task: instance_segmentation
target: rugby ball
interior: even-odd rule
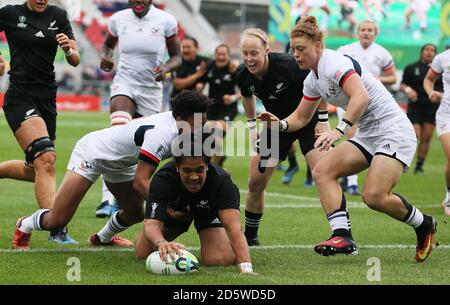
[[[199,263],[197,259],[193,254],[186,250],[181,250],[182,254],[181,256],[175,255],[175,261],[173,261],[169,255],[167,263],[161,260],[160,256],[158,251],[153,252],[147,257],[146,262],[146,269],[150,272],[155,274],[166,275],[170,275],[189,274],[198,271],[199,267]]]

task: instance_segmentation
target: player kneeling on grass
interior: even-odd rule
[[[185,90],[178,94],[172,101],[172,111],[162,113],[134,120],[128,124],[104,129],[90,133],[77,142],[67,167],[68,170],[58,192],[52,209],[40,209],[29,217],[23,217],[18,220],[12,243],[13,249],[28,249],[32,230],[49,230],[66,226],[75,213],[79,204],[93,183],[102,175],[108,188],[121,204],[121,209],[112,215],[107,224],[98,232],[90,236],[89,242],[94,245],[114,245],[127,247],[134,245],[130,240],[114,236],[136,223],[141,222],[144,218],[143,202],[147,197],[151,178],[161,160],[171,155],[171,145],[180,134],[186,133],[190,134],[195,128],[202,127],[206,120],[206,112],[209,102],[209,98],[200,93]]]
[[[229,174],[220,167],[209,162],[209,158],[204,155],[199,156],[192,153],[202,150],[195,150],[195,146],[202,145],[194,142],[190,145],[191,149],[183,152],[170,163],[157,172],[152,179],[146,207],[146,213],[143,230],[139,233],[136,243],[136,258],[145,259],[154,251],[158,250],[162,260],[166,261],[168,255],[172,255],[176,252],[181,255],[180,249],[185,249],[184,245],[172,241],[186,231],[193,221],[200,238],[202,264],[206,266],[225,266],[237,264],[241,274],[255,274],[252,269],[250,254],[246,239],[241,229],[239,205],[240,201],[240,194],[238,189],[231,179]]]

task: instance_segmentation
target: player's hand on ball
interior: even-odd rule
[[[179,256],[183,256],[181,250],[185,250],[186,249],[185,245],[178,243],[174,242],[164,241],[159,245],[158,249],[160,257],[162,261],[167,262],[167,258],[169,254],[173,262],[174,261],[176,260],[175,253]]]

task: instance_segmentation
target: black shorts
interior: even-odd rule
[[[212,120],[215,121],[219,120],[228,121],[233,121],[236,116],[238,112],[236,103],[235,103],[231,105],[225,105],[221,103],[216,103],[218,104],[213,104],[209,106],[207,113],[207,116],[208,120]]]
[[[272,148],[272,139],[276,139],[277,135],[272,132],[272,136],[268,133],[268,129],[265,129],[261,132],[260,137],[259,148],[258,153],[263,157],[271,157],[280,160],[285,160],[289,152],[293,142],[299,139],[299,145],[303,155],[305,155],[314,148],[315,138],[315,127],[317,123],[317,116],[315,115],[313,119],[303,128],[295,132],[291,133],[287,133],[281,132],[278,134],[279,138],[278,142],[279,147],[278,151]]]
[[[43,99],[12,95],[6,93],[5,95],[3,108],[7,122],[14,134],[19,129],[22,123],[28,119],[36,117],[41,117],[45,122],[50,139],[55,141],[56,137],[56,122],[57,112],[55,99]]]
[[[220,221],[218,217],[204,218],[206,217],[199,217],[192,220],[189,222],[183,222],[174,220],[171,218],[166,222],[165,222],[164,226],[172,228],[176,230],[179,230],[180,234],[187,232],[193,221],[194,225],[198,233],[205,229],[212,228],[223,227],[223,225]]]
[[[423,125],[421,124],[427,123],[435,125],[436,123],[435,119],[436,115],[436,110],[431,107],[434,105],[430,105],[430,107],[414,107],[409,106],[407,110],[407,115],[409,119],[413,125],[416,124]]]

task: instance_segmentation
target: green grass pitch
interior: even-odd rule
[[[48,241],[46,232],[34,232],[30,252],[14,252],[10,250],[12,235],[17,217],[29,215],[37,209],[32,183],[0,179],[0,284],[244,284],[450,284],[450,229],[446,222],[450,220],[441,210],[440,203],[445,194],[445,184],[443,174],[445,159],[438,139],[434,136],[425,168],[428,176],[416,176],[409,172],[404,175],[395,190],[403,195],[424,212],[435,216],[439,224],[437,237],[440,244],[425,263],[417,264],[414,259],[415,233],[408,226],[367,208],[358,197],[348,196],[354,237],[360,248],[360,254],[356,256],[321,257],[314,253],[312,245],[329,237],[330,229],[319,203],[315,189],[304,188],[305,167],[303,159],[300,155],[301,169],[290,185],[282,185],[280,172],[276,172],[268,189],[265,212],[260,230],[261,247],[250,249],[254,267],[259,276],[240,276],[235,267],[203,267],[195,274],[184,276],[159,276],[148,273],[142,261],[137,261],[132,250],[108,248],[92,248],[87,241],[88,236],[105,225],[105,220],[95,219],[94,212],[100,200],[101,183],[97,182],[82,202],[75,216],[69,225],[70,235],[81,243],[75,246],[60,246]],[[64,174],[68,159],[76,141],[88,132],[108,126],[108,115],[104,113],[60,113],[58,120],[57,145],[57,175],[59,183]],[[6,122],[4,116],[0,114],[0,161],[24,158]],[[241,206],[245,206],[245,194],[248,176],[248,157],[229,157],[225,164],[235,182],[242,189]],[[190,247],[195,255],[199,258],[199,243],[196,231],[192,229],[178,240]],[[68,263],[72,257],[79,259],[81,270],[81,281],[69,281],[66,276],[71,267]],[[123,233],[124,238],[134,239],[143,224],[138,224]],[[379,281],[371,277],[374,260],[379,262]],[[364,175],[360,175],[360,182],[362,186]]]

